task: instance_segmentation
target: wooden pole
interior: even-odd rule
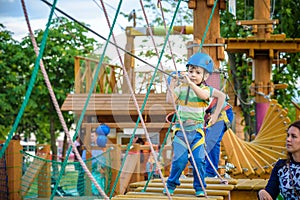
[[[111,157],[111,163],[112,177],[110,177],[111,179],[110,191],[111,191],[113,187],[120,169],[121,165],[121,153],[122,155],[121,149],[121,145],[119,144],[115,144],[117,145],[110,145],[107,147],[113,147],[113,150],[110,151]],[[119,194],[120,192],[120,179],[117,184],[114,192],[115,194]]]
[[[45,198],[49,198],[51,195],[51,162],[46,161],[42,168],[41,169],[39,174],[38,175],[38,197]],[[47,155],[45,158],[46,160],[50,160],[50,152],[51,150],[50,145],[37,145],[37,156],[42,154]]]
[[[124,57],[124,62],[125,68],[129,77],[129,79],[131,83],[132,88],[135,89],[135,74],[134,72],[135,62],[134,58],[130,55],[129,54],[125,54]],[[134,36],[131,35],[130,30],[131,32],[131,27],[127,27],[126,30],[126,35],[127,41],[125,49],[133,54],[135,53],[134,46]],[[130,93],[129,88],[129,87],[125,78],[125,76],[123,76],[122,92],[123,94]]]
[[[83,139],[83,143],[86,151],[86,160],[88,160],[92,158],[92,154],[91,139],[91,130],[92,128],[90,124],[89,123],[86,127],[85,132],[84,139],[82,138]],[[87,196],[91,196],[92,194],[92,189],[91,185],[92,183],[90,179],[85,175],[85,190],[84,194]],[[87,166],[90,172],[92,172],[92,161],[88,162],[86,162],[86,166]],[[80,164],[79,162],[78,164]],[[82,168],[81,170],[83,170]]]
[[[213,6],[213,1],[201,0],[197,0],[194,9],[194,33],[193,31],[194,39],[194,43],[198,43],[199,44],[204,36],[204,33],[209,20],[209,18],[211,14]],[[218,4],[215,9],[210,25],[205,37],[204,44],[213,44],[217,43],[218,38],[220,38],[220,23],[219,8],[219,4]],[[206,53],[211,56],[214,61],[214,67],[218,69],[219,67],[219,63],[217,57],[217,47],[213,46],[209,47],[202,47],[202,52]],[[196,49],[195,48],[193,53],[197,53],[195,51]],[[198,52],[198,47],[197,50]]]
[[[79,57],[75,57],[74,66],[75,83],[75,93],[80,93],[81,91],[81,79],[80,64],[80,59]]]
[[[19,140],[11,140],[6,151],[6,162],[8,181],[8,185],[9,199],[12,200],[20,200],[22,199],[21,194],[21,184],[22,170],[23,156],[20,152],[22,149],[22,147]]]
[[[255,92],[256,110],[256,130],[258,134],[264,118],[269,106],[269,100],[263,95],[268,95],[272,92],[272,88],[266,87],[270,85],[271,75],[271,69],[272,59],[269,51],[261,52],[254,52],[254,78],[255,88],[256,94]],[[268,20],[270,16],[270,0],[260,1],[262,0],[254,0],[254,20]],[[260,39],[270,39],[270,30],[268,29],[268,25],[263,24],[261,25],[257,25],[257,31],[255,32],[255,36]]]

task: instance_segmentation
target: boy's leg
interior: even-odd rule
[[[182,132],[178,131],[175,137],[174,138],[172,146],[173,146],[173,154],[171,170],[170,175],[167,181],[167,184],[168,188],[173,190],[177,187],[176,186],[180,185],[180,181],[179,180],[180,176],[186,165],[188,160],[188,152],[185,143],[177,136],[180,135],[182,136]]]
[[[204,144],[202,144],[192,151],[193,156],[196,163],[196,165],[193,164],[191,157],[190,156],[189,160],[193,167],[193,174],[194,180],[193,184],[195,191],[203,191],[202,187],[197,174],[195,167],[197,167],[201,180],[202,183],[204,188],[206,188],[205,177],[205,151]],[[200,134],[199,133],[200,138],[199,140],[199,136],[195,141],[196,142],[200,140],[201,138]],[[191,146],[192,149],[193,145],[193,143]]]
[[[218,170],[218,166],[220,157],[220,143],[224,134],[226,130],[226,129],[224,121],[220,121],[216,123],[213,126],[209,127],[206,133],[206,139],[205,137],[206,143],[206,150],[210,160],[212,162],[212,166],[211,164],[208,159],[209,158],[205,158],[206,160],[206,176],[209,177],[214,177],[218,174],[214,171],[216,170]]]

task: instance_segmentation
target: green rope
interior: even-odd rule
[[[73,137],[73,142],[74,142],[77,136],[80,129],[81,125],[83,121],[84,116],[88,106],[88,104],[94,89],[97,82],[99,73],[105,56],[105,53],[109,43],[111,35],[112,35],[115,24],[121,8],[122,0],[120,0],[118,6],[112,25],[103,51],[99,62],[93,79],[92,84],[89,91],[84,107],[77,125],[75,133]],[[59,177],[51,196],[51,200],[52,200],[55,194],[55,192],[59,183],[59,182],[63,175],[66,161],[69,157],[72,149],[72,147],[71,145],[68,149],[66,157],[63,164],[63,170],[60,171]]]
[[[212,20],[213,15],[217,4],[218,0],[215,0],[214,7],[213,5],[212,11],[209,18],[208,23],[207,23],[205,31],[202,38],[201,42],[199,46],[198,52],[200,52],[204,43],[204,41],[206,37],[206,35],[208,31],[208,29]]]
[[[25,98],[22,104],[15,121],[11,130],[0,152],[0,157],[1,159],[3,155],[16,130],[24,112],[29,100],[31,93],[33,89],[38,72],[39,68],[40,61],[43,55],[44,50],[46,45],[48,35],[48,31],[51,24],[52,17],[55,9],[55,7],[57,0],[55,0],[53,4],[54,4],[54,6],[51,10],[47,24],[44,32],[40,49],[38,57],[36,59],[32,76],[31,77],[28,88],[26,92]]]
[[[150,83],[144,100],[142,106],[140,110],[141,113],[143,113],[147,100],[149,96],[150,92],[152,86],[160,63],[163,55],[164,53],[165,47],[166,47],[169,36],[171,34],[172,30],[176,15],[179,9],[179,6],[181,2],[181,0],[179,0],[177,5],[176,7],[175,14],[174,14],[170,25],[168,30],[168,34],[167,34],[163,45],[162,50],[160,54],[159,59],[155,68],[154,72],[150,81]],[[130,139],[130,141],[127,147],[125,155],[121,165],[121,167],[115,180],[114,185],[110,194],[110,198],[112,198],[112,194],[113,195],[119,179],[127,157],[129,153],[130,148],[132,144],[134,136],[135,136],[136,130],[140,121],[140,117],[138,117],[133,133]]]

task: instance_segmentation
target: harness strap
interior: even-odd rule
[[[205,143],[205,135],[204,131],[200,128],[195,130],[197,131],[197,133],[201,134],[202,138],[195,144],[191,147],[192,152],[194,150],[201,145]],[[185,142],[181,139],[175,135],[177,131],[182,130],[179,128],[175,128],[173,132],[174,137],[173,142],[176,142],[182,145],[186,148],[187,148],[187,146]]]
[[[203,130],[201,129],[196,129],[196,130],[200,135],[201,133],[202,138],[195,144],[193,146],[191,149],[192,149],[192,152],[194,150],[201,145],[205,143],[205,134]]]

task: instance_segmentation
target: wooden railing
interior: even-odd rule
[[[75,70],[74,68],[75,76],[75,93],[88,93],[91,87],[92,83],[99,61],[95,59],[87,58],[79,56],[75,56]],[[121,67],[114,65],[103,63],[100,69],[96,86],[95,87],[93,93],[117,93],[119,89],[118,84],[120,84],[121,75],[123,74]]]

